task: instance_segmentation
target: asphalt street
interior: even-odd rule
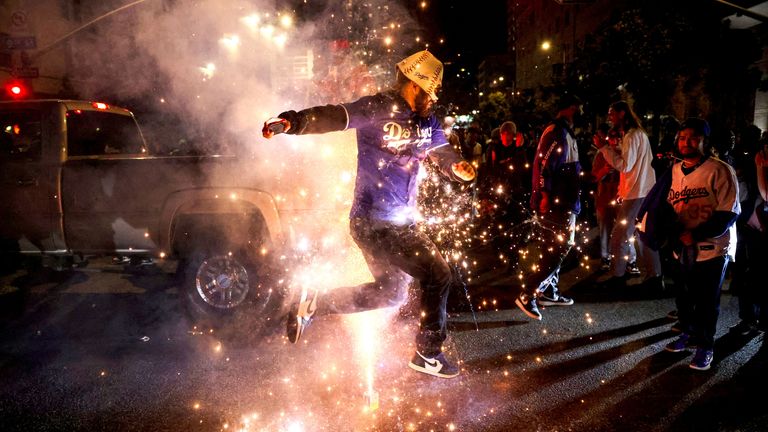
[[[621,292],[607,292],[594,284],[597,273],[578,264],[564,274],[561,286],[577,301],[573,306],[545,308],[542,322],[532,321],[513,306],[510,281],[502,270],[490,270],[478,275],[468,289],[477,307],[473,310],[454,292],[447,355],[460,361],[462,372],[456,379],[430,378],[407,368],[412,352],[416,320],[395,311],[369,312],[346,317],[332,316],[315,320],[298,346],[289,344],[279,328],[267,334],[233,340],[208,329],[194,327],[180,310],[172,262],[128,269],[103,259],[69,273],[13,271],[0,277],[0,418],[3,431],[228,431],[361,431],[766,431],[768,412],[762,395],[768,386],[768,347],[762,334],[739,337],[728,333],[728,327],[737,322],[737,301],[728,291],[723,294],[713,369],[703,372],[688,369],[692,353],[667,353],[662,347],[674,338],[666,313],[674,307],[670,292],[646,293],[635,286]]]

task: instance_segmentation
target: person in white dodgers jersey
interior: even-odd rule
[[[307,295],[291,307],[287,321],[287,334],[290,341],[296,344],[314,314],[350,313],[396,305],[405,297],[405,274],[418,280],[422,292],[420,328],[416,338],[416,351],[408,366],[420,372],[444,378],[456,377],[460,370],[447,359],[442,351],[442,344],[446,338],[447,300],[452,280],[451,270],[435,245],[415,224],[417,181],[420,163],[428,156],[435,161],[445,175],[455,180],[470,181],[475,178],[475,169],[452,148],[431,108],[436,101],[443,74],[443,64],[428,51],[420,51],[397,64],[397,82],[393,89],[348,103],[313,107],[298,111],[287,111],[265,122],[262,132],[266,139],[280,132],[297,135],[356,129],[358,152],[356,181],[350,219],[350,235],[361,249],[375,281],[355,287],[338,288],[318,297],[316,290],[307,290]]]
[[[665,347],[666,351],[677,352],[695,348],[695,354],[690,364],[691,369],[708,370],[713,359],[714,339],[719,312],[721,289],[728,261],[734,259],[736,244],[735,222],[740,210],[737,179],[734,170],[726,163],[708,154],[709,124],[700,118],[689,118],[681,126],[677,139],[677,149],[682,160],[671,167],[671,184],[667,198],[677,216],[680,233],[678,237],[681,247],[677,253],[681,268],[676,301],[682,332],[678,339]]]

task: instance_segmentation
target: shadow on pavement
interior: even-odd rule
[[[701,396],[694,395],[715,377],[717,363],[746,344],[749,340],[725,335],[718,340],[715,347],[716,359],[710,371],[694,371],[686,364],[677,364],[682,360],[692,357],[692,352],[670,353],[662,350],[638,363],[633,369],[605,383],[595,390],[563,404],[560,408],[567,412],[578,412],[578,407],[583,405],[585,400],[599,410],[572,421],[568,426],[576,430],[598,430],[605,419],[610,419],[611,428],[615,430],[648,430],[693,431],[724,430],[719,423],[724,417],[734,419],[739,426],[744,425],[744,416],[752,414],[758,418],[767,416],[764,400],[755,396],[764,392],[768,381],[765,374],[768,352],[764,344],[760,352],[751,359],[733,379],[717,385]],[[675,408],[691,397],[698,400],[679,417],[675,413]],[[632,387],[639,388],[629,397],[616,401],[617,388],[625,389]],[[670,331],[646,339],[662,340],[672,335]],[[671,415],[677,419],[670,425],[658,424]],[[555,371],[564,365],[552,365]],[[765,430],[763,425],[753,430]]]
[[[550,344],[530,347],[523,350],[510,351],[508,354],[517,359],[517,363],[530,361],[530,356],[546,356],[570,350],[582,349],[587,345],[599,343],[609,340],[622,338],[637,333],[654,328],[667,323],[668,319],[656,319],[644,323],[611,330],[591,335],[587,335]],[[572,374],[593,367],[597,364],[605,362],[621,357],[629,352],[634,351],[668,338],[674,334],[670,331],[662,333],[633,341],[582,357],[555,364],[539,369],[535,373],[546,370],[543,376],[537,379],[546,380],[548,376],[555,377],[555,380],[559,380]],[[511,364],[507,359],[499,358],[492,359],[480,359],[464,363],[468,370],[484,370],[492,367]]]
[[[752,358],[739,369],[731,379],[713,386],[683,413],[670,426],[669,430],[695,430],[699,431],[710,430],[764,430],[768,424],[768,407],[765,400],[765,394],[768,387],[768,346],[763,335],[754,335],[743,337],[739,335],[728,334],[719,339],[716,344],[713,368],[729,356],[750,343],[760,344],[760,348]]]

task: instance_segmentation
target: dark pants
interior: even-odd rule
[[[768,326],[768,293],[765,287],[765,276],[764,267],[768,262],[768,235],[748,226],[742,226],[740,230],[739,241],[744,247],[742,255],[737,257],[737,262],[741,259],[744,276],[738,290],[739,317],[744,321],[754,324],[759,320],[761,325]],[[733,278],[736,279],[736,273]]]
[[[433,242],[415,226],[399,226],[384,222],[364,219],[351,219],[349,232],[361,250],[375,281],[352,287],[336,288],[318,299],[318,315],[352,313],[398,305],[407,298],[408,275],[419,281],[421,292],[421,314],[420,329],[416,339],[417,350],[426,356],[433,356],[438,354],[446,337],[447,301],[452,279],[451,269]]]
[[[551,212],[544,217],[540,217],[538,224],[533,230],[531,240],[520,253],[517,269],[518,275],[522,275],[522,282],[521,291],[533,297],[539,292],[547,290],[548,297],[554,297],[558,294],[556,286],[560,268],[574,241],[575,215],[569,213]]]
[[[687,260],[684,256],[680,263],[681,267],[677,284],[676,304],[680,323],[685,332],[690,334],[696,345],[702,348],[709,349],[713,348],[717,322],[719,315],[721,290],[727,264],[727,258],[723,256],[704,261],[695,261],[694,254],[690,253]]]

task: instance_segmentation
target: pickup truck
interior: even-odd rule
[[[132,113],[125,109],[94,102],[68,100],[0,101],[0,247],[4,253],[68,260],[95,255],[178,259],[184,303],[196,322],[222,327],[230,325],[244,314],[268,317],[278,308],[278,291],[270,280],[271,270],[277,267],[272,259],[287,242],[274,197],[253,185],[243,173],[243,165],[233,156],[160,156],[152,154]]]

